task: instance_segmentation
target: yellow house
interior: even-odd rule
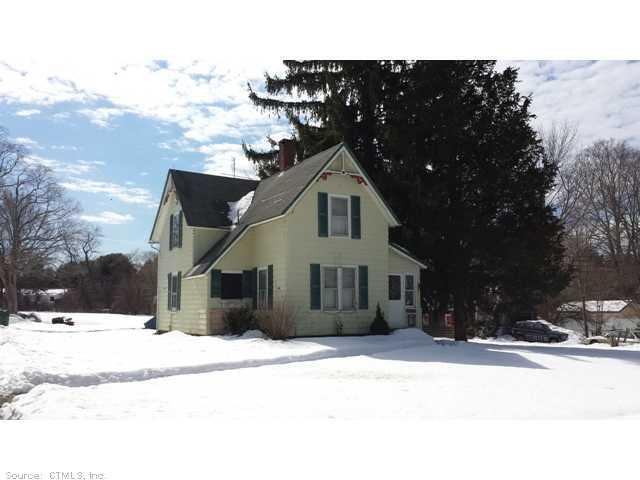
[[[160,331],[179,330],[190,334],[209,335],[223,333],[222,315],[226,309],[245,304],[257,309],[271,309],[275,302],[285,302],[296,310],[296,336],[335,335],[340,327],[343,334],[367,334],[379,303],[391,328],[422,327],[419,287],[420,269],[425,266],[406,250],[389,242],[389,228],[398,227],[399,222],[346,144],[341,143],[293,165],[293,151],[284,140],[280,149],[280,172],[260,181],[225,177],[173,170],[169,171],[149,242],[159,244],[157,326]]]

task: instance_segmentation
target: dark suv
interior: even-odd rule
[[[568,340],[568,334],[553,329],[549,323],[545,321],[533,320],[528,321],[522,321],[516,322],[512,330],[512,336],[517,340],[522,340],[530,342],[544,342],[548,343],[553,342],[562,342]]]

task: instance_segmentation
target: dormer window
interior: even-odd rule
[[[349,237],[349,197],[330,195],[329,197],[330,209],[330,215],[329,228],[331,236],[340,236]]]

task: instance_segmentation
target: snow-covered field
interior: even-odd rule
[[[640,346],[612,348],[605,345],[533,344],[505,340],[475,341],[466,344],[432,339],[416,329],[400,330],[387,337],[337,337],[275,341],[264,339],[253,331],[243,337],[194,337],[175,332],[161,335],[139,328],[147,317],[72,314],[77,324],[60,333],[58,326],[40,324],[0,327],[0,398],[13,399],[0,409],[1,418],[171,418],[202,417],[232,419],[326,419],[517,418],[596,418],[640,416]]]

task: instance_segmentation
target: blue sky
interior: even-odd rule
[[[50,165],[72,197],[81,202],[84,220],[101,226],[104,234],[102,252],[145,250],[167,169],[174,168],[230,175],[235,157],[237,176],[252,176],[254,171],[241,152],[241,140],[265,147],[265,135],[278,139],[288,134],[287,123],[257,111],[248,101],[246,83],[260,88],[264,72],[282,72],[280,61],[251,62],[250,66],[226,62],[157,60],[144,63],[121,64],[116,61],[91,64],[66,60],[4,62],[0,58],[0,125],[8,129],[11,137],[29,147],[32,161]],[[598,138],[626,139],[640,148],[640,62],[541,62],[498,62],[498,69],[513,64],[520,69],[520,91],[533,95],[533,108],[539,127],[547,127],[553,122],[569,121],[578,124],[581,144],[586,144]]]

